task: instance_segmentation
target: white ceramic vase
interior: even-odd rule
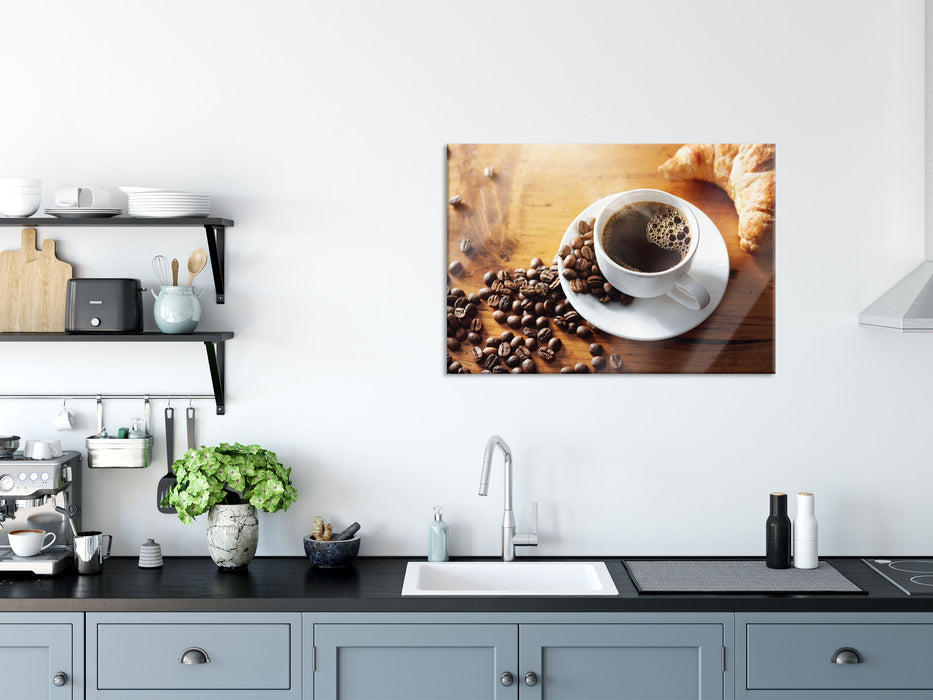
[[[211,507],[208,513],[207,539],[209,552],[212,559],[220,568],[230,570],[245,569],[254,556],[257,548],[259,525],[256,508],[250,504],[231,505],[219,504]]]

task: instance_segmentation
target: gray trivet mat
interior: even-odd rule
[[[820,561],[818,568],[809,570],[799,569],[769,569],[763,560],[718,561],[714,560],[691,560],[635,561],[625,560],[624,562],[640,592],[671,593],[730,592],[734,593],[781,592],[810,593],[814,592],[859,593],[864,592],[825,561]]]

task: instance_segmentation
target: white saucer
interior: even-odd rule
[[[591,294],[579,294],[571,291],[569,282],[562,275],[564,269],[562,261],[558,261],[561,285],[567,298],[578,313],[593,326],[614,336],[635,340],[662,340],[680,335],[696,327],[713,313],[722,299],[729,279],[729,260],[727,247],[721,233],[709,217],[695,206],[690,204],[698,220],[701,236],[689,274],[709,292],[710,302],[704,309],[697,311],[690,310],[667,296],[634,300],[628,307],[616,302],[604,304]],[[590,205],[571,222],[561,241],[561,245],[568,244],[578,235],[577,222],[581,219],[595,218],[612,194]]]
[[[106,218],[118,215],[122,213],[122,209],[104,208],[74,207],[64,207],[60,208],[46,208],[44,213],[60,218]]]

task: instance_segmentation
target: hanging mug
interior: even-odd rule
[[[185,334],[194,332],[200,319],[201,312],[199,300],[200,292],[195,294],[192,286],[162,286],[157,296],[154,290],[149,290],[155,298],[154,309],[154,318],[157,326],[164,334]]]

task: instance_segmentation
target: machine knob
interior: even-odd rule
[[[98,317],[92,317],[90,320],[90,325],[94,327],[96,327],[100,325],[102,320]]]
[[[52,679],[52,684],[58,687],[64,686],[68,681],[68,675],[63,672],[58,672]]]
[[[837,650],[832,657],[832,662],[838,664],[857,664],[862,663],[862,658],[858,651],[853,648],[845,647]]]
[[[15,480],[10,474],[5,474],[0,477],[0,491],[8,491],[12,490],[15,485]]]
[[[514,681],[513,675],[509,672],[503,672],[500,678],[500,681],[502,686],[508,687],[512,685]]]
[[[193,665],[210,663],[210,659],[204,650],[200,648],[193,647],[185,650],[181,655],[179,659],[180,663],[189,665]]]
[[[525,685],[531,687],[536,685],[538,681],[537,675],[533,672],[527,672],[524,677],[524,681]]]

